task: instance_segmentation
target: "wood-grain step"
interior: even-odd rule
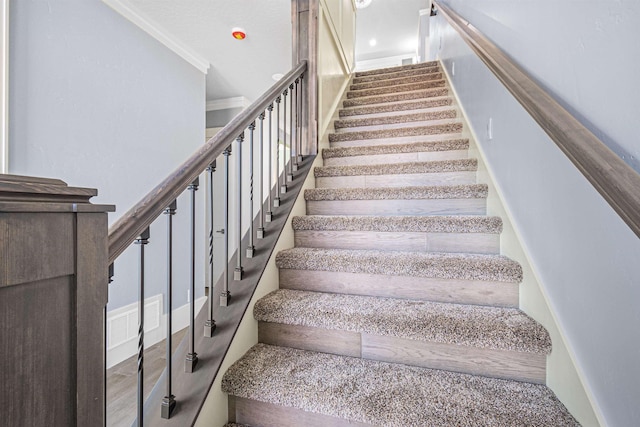
[[[314,169],[316,188],[381,188],[417,186],[455,185],[476,184],[477,159],[460,159],[456,160],[369,165],[331,166],[318,167]]]
[[[358,78],[368,76],[387,74],[405,71],[409,70],[413,70],[436,67],[440,64],[436,61],[430,61],[421,63],[404,65],[364,71],[359,71],[355,73],[355,77]]]
[[[339,118],[364,116],[394,112],[414,110],[421,110],[442,107],[448,107],[453,104],[453,100],[449,97],[433,97],[414,101],[414,100],[378,104],[374,104],[358,107],[344,108],[339,110]]]
[[[411,365],[507,379],[544,383],[545,379],[546,356],[552,351],[550,337],[544,328],[518,309],[429,302],[377,297],[312,292],[280,289],[259,300],[254,307],[254,317],[259,323],[259,341],[263,343]]]
[[[420,76],[426,74],[436,73],[441,71],[440,67],[436,65],[432,66],[422,68],[411,69],[374,75],[355,77],[352,82],[353,84],[357,84],[379,80],[384,80],[400,78],[414,76]]]
[[[422,137],[430,135],[437,135],[458,134],[462,132],[462,123],[458,122],[443,121],[442,123],[424,126],[409,126],[393,129],[387,129],[364,131],[353,131],[329,134],[329,142],[333,144],[338,142],[351,141],[373,140],[408,137]]]
[[[334,128],[337,130],[343,129],[358,128],[395,124],[417,122],[423,122],[431,120],[453,119],[457,117],[457,113],[455,109],[438,109],[440,110],[412,113],[386,114],[382,116],[362,118],[342,119],[334,121]]]
[[[350,91],[357,91],[359,90],[393,86],[433,80],[441,80],[444,78],[442,72],[437,71],[430,73],[425,73],[418,75],[402,77],[382,79],[366,82],[353,83],[350,87]]]
[[[547,387],[540,385],[403,365],[262,344],[258,344],[231,366],[222,379],[222,389],[231,395],[231,416],[235,421],[251,425],[289,427],[304,425],[309,427],[366,425],[439,427],[446,426],[580,426]]]
[[[383,144],[371,146],[347,147],[334,147],[322,150],[323,161],[325,166],[365,165],[401,163],[419,161],[451,160],[468,158],[469,139],[441,139],[434,141],[427,141],[401,144]]]
[[[500,234],[502,230],[502,220],[498,217],[475,216],[340,216],[313,215],[293,217],[293,223],[295,247],[383,250],[388,251],[455,252],[498,254],[500,250]]]
[[[486,199],[488,192],[488,187],[484,184],[473,184],[471,185],[455,185],[385,188],[321,188],[305,190],[304,196],[306,201],[307,215],[456,215],[486,215]]]
[[[350,107],[361,106],[375,104],[388,103],[412,100],[425,99],[436,97],[441,97],[449,95],[449,89],[446,87],[439,87],[430,89],[410,91],[408,92],[394,93],[374,96],[370,96],[347,99],[343,100],[343,107],[347,108]]]
[[[446,84],[444,78],[439,80],[429,80],[397,85],[358,90],[352,90],[347,93],[347,99],[376,96],[390,94],[396,94],[404,92],[408,92],[436,88],[444,88]]]

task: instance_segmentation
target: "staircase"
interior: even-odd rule
[[[256,302],[254,315],[259,324],[259,343],[231,367],[223,377],[223,390],[229,394],[230,421],[252,426],[483,426],[570,426],[579,425],[545,385],[546,358],[552,346],[547,330],[518,309],[518,287],[523,275],[519,264],[500,255],[501,218],[486,216],[487,184],[476,183],[477,160],[468,157],[469,141],[461,137],[463,126],[438,63],[433,62],[357,73],[330,138],[331,148],[322,151],[324,166],[315,169],[316,189],[306,191],[307,216],[294,218],[295,247],[277,254],[281,289]]]

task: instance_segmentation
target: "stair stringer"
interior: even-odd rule
[[[441,68],[446,75],[447,87],[455,100],[451,108],[456,108],[463,126],[461,138],[469,138],[469,157],[478,159],[477,183],[488,184],[487,215],[501,217],[503,221],[503,230],[500,236],[500,253],[519,263],[523,270],[523,280],[520,284],[519,293],[519,303],[520,309],[544,326],[549,333],[552,341],[552,353],[547,357],[546,384],[579,422],[584,426],[599,426],[603,424],[596,408],[595,400],[587,387],[574,355],[567,344],[567,340],[551,307],[548,296],[540,284],[539,276],[536,272],[525,249],[521,243],[520,234],[514,225],[513,216],[504,200],[503,194],[486,159],[485,154],[478,142],[478,134],[469,124],[465,110],[455,89],[450,83],[452,79],[447,68],[442,64]]]

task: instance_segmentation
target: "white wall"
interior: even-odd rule
[[[60,178],[72,185],[98,188],[100,194],[93,202],[116,204],[117,212],[109,216],[112,223],[191,154],[204,140],[205,75],[98,0],[21,1],[11,1],[10,20],[10,173]],[[189,279],[187,225],[188,198],[180,198],[178,205],[179,217],[176,221],[176,252],[175,277],[176,283],[175,306],[186,304],[186,289]],[[110,309],[123,306],[136,300],[137,261],[131,248],[116,262],[116,281],[110,285]],[[163,215],[152,227],[152,243],[148,247],[148,295],[162,294],[165,284],[165,219]],[[199,273],[198,284],[203,281]]]
[[[554,316],[601,423],[612,426],[634,426],[640,418],[640,364],[640,310],[636,307],[640,297],[640,241],[619,218],[546,135],[508,93],[439,15],[431,37],[432,47],[443,61],[464,107],[502,199]],[[637,156],[640,146],[636,134],[634,114],[640,111],[640,99],[630,95],[637,84],[640,51],[635,47],[640,26],[640,3],[609,0],[596,2],[538,1],[501,2],[486,0],[447,0],[450,5],[527,69],[588,127],[638,170]],[[548,378],[549,385],[559,394],[569,393],[560,377]],[[536,312],[536,305],[526,300],[521,302],[526,312]],[[493,139],[488,139],[486,130],[489,118],[493,120]]]

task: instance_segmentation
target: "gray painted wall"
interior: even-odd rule
[[[106,6],[99,0],[65,0],[47,1],[21,0],[11,2],[10,99],[10,173],[60,178],[72,185],[98,188],[100,194],[93,202],[116,204],[117,212],[109,217],[112,223],[183,161],[204,141],[205,76],[155,40]],[[130,249],[116,262],[116,281],[110,285],[110,310],[132,302],[136,299],[137,262]],[[176,287],[174,307],[186,304],[186,288],[189,278],[187,231],[187,200],[180,199],[178,209],[182,215],[176,225],[176,234],[181,236],[175,247],[177,255],[175,269]],[[165,286],[164,219],[152,228],[152,244],[148,246],[148,296],[160,293]],[[199,237],[198,251],[205,245]],[[202,283],[201,267],[197,283]]]
[[[206,114],[206,127],[209,128],[222,127],[229,123],[233,118],[243,110],[243,108],[230,108],[226,109],[207,111]]]
[[[640,416],[640,327],[640,285],[640,241],[629,229],[449,26],[439,15],[430,42],[451,75],[455,64],[452,81],[470,121],[521,241],[555,314],[586,383],[606,424],[614,427],[636,425]],[[640,99],[633,95],[640,69],[640,51],[636,47],[640,25],[640,3],[628,1],[538,1],[444,0],[501,47],[536,78],[588,127],[639,171],[637,156],[640,151],[635,115],[640,111]],[[486,128],[490,117],[493,121],[493,140],[488,140]]]

